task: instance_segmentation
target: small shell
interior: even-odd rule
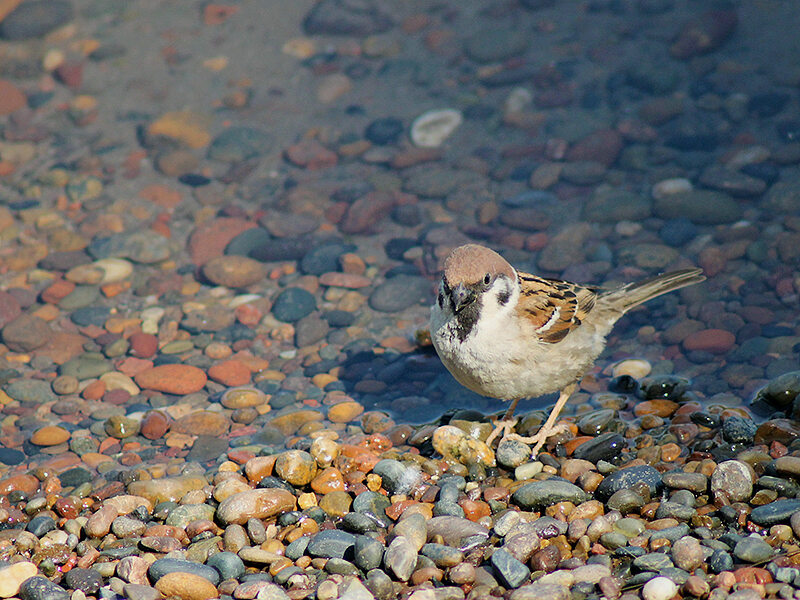
[[[418,116],[411,125],[410,137],[415,146],[429,148],[439,147],[461,124],[463,120],[461,112],[454,109],[434,109],[426,112]]]

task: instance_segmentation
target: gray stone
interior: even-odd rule
[[[513,494],[512,499],[515,503],[527,510],[532,509],[544,508],[563,501],[572,502],[576,504],[589,500],[591,496],[577,486],[566,481],[552,478],[544,481],[538,481],[526,484],[520,488]]]

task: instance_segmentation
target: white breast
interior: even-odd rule
[[[532,329],[518,319],[512,308],[517,300],[513,296],[506,306],[483,306],[479,321],[463,341],[458,339],[455,320],[449,310],[433,305],[430,324],[432,341],[443,363],[454,377],[467,388],[482,395],[506,400],[539,396],[559,391],[571,383],[580,379],[603,350],[605,338],[612,324],[599,328],[587,322],[556,344],[540,342],[533,333]]]

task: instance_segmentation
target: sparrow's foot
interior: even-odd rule
[[[510,433],[502,438],[516,440],[528,444],[534,444],[532,449],[531,456],[536,457],[539,451],[549,437],[569,431],[569,426],[563,423],[559,423],[548,427],[542,427],[536,435],[527,437],[521,436],[515,433]]]
[[[486,439],[486,444],[491,447],[492,442],[500,435],[500,441],[510,438],[508,436],[517,436],[517,434],[513,433],[513,429],[516,425],[518,421],[517,417],[509,419],[501,419],[494,422],[495,428]]]

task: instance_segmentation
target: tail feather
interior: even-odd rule
[[[673,271],[637,282],[625,285],[617,289],[602,293],[598,300],[610,308],[625,312],[655,297],[668,292],[704,281],[706,277],[702,274],[702,269],[696,268]]]

